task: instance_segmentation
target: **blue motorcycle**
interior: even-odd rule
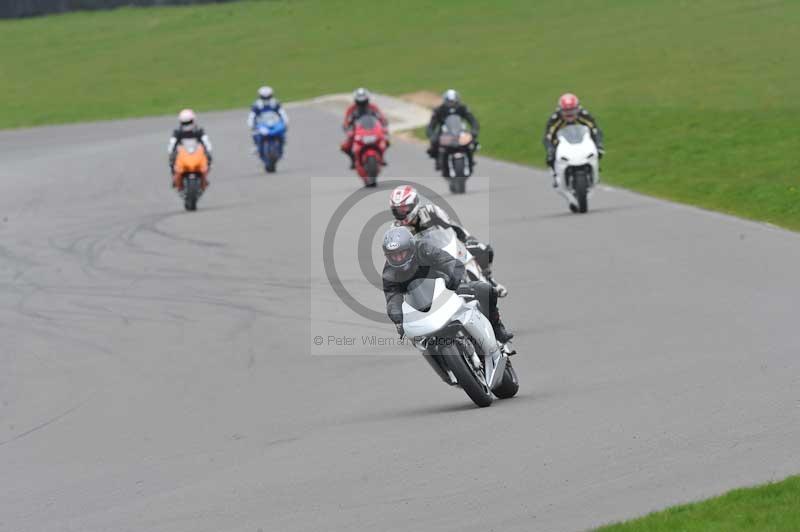
[[[264,163],[266,172],[271,173],[275,172],[278,160],[282,157],[283,151],[283,147],[285,140],[286,126],[279,113],[272,111],[266,111],[257,118],[255,124],[254,138],[258,149],[259,156]]]

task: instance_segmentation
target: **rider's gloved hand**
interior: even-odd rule
[[[468,236],[465,241],[466,246],[467,245],[479,245],[480,243],[476,237],[472,236]]]
[[[600,161],[603,157],[605,152],[604,148],[600,147],[598,149],[598,159],[600,159]]]
[[[403,324],[401,323],[397,323],[395,324],[398,335],[402,338],[404,335],[404,331]]]
[[[446,288],[452,291],[454,291],[458,288],[460,284],[460,280],[458,279],[453,279],[450,277],[444,274],[442,274],[442,278],[444,279]]]

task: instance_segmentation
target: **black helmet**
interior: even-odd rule
[[[410,269],[414,266],[416,257],[416,243],[412,234],[408,228],[401,226],[397,227],[393,227],[386,232],[384,236],[382,247],[388,265],[393,268],[404,271]]]

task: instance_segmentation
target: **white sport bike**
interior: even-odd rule
[[[486,407],[492,403],[493,395],[499,398],[514,397],[519,387],[517,376],[508,358],[507,348],[496,340],[491,325],[478,306],[478,301],[467,302],[455,292],[447,289],[443,278],[430,279],[419,279],[411,282],[402,306],[404,331],[407,336],[413,338],[413,343],[444,382],[452,386],[460,386],[477,406]]]
[[[575,124],[564,127],[557,133],[558,143],[556,149],[554,167],[557,192],[567,200],[571,211],[585,213],[588,208],[588,199],[600,179],[599,172],[599,154],[588,127],[580,124]]]

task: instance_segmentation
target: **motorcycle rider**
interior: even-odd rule
[[[543,142],[546,152],[546,163],[554,172],[553,188],[558,187],[554,167],[556,147],[558,142],[557,132],[568,125],[579,124],[587,126],[598,149],[598,157],[602,159],[604,152],[602,132],[593,116],[584,108],[580,104],[578,97],[571,93],[565,93],[559,97],[558,106],[547,122],[544,133]]]
[[[172,187],[178,190],[182,189],[182,183],[181,176],[177,174],[174,167],[177,154],[178,146],[186,139],[194,139],[200,143],[204,148],[207,160],[207,168],[202,174],[202,189],[205,190],[209,186],[208,176],[213,158],[212,153],[212,146],[209,138],[205,131],[196,124],[196,116],[192,109],[183,109],[179,114],[179,127],[174,130],[168,144],[169,164],[172,175]]]
[[[514,335],[506,330],[497,307],[497,295],[489,283],[478,281],[461,283],[464,276],[464,265],[448,253],[424,241],[418,241],[406,226],[391,227],[385,234],[382,247],[386,260],[382,274],[383,289],[386,300],[388,316],[396,326],[398,334],[404,335],[402,304],[410,282],[416,279],[443,277],[448,289],[456,291],[465,298],[477,298],[483,313],[491,323],[496,339],[502,343],[508,342]]]
[[[346,110],[343,123],[343,129],[346,135],[345,141],[341,144],[340,148],[350,159],[351,164],[350,169],[355,169],[355,156],[352,150],[354,141],[355,127],[355,122],[364,115],[374,115],[388,131],[388,121],[377,105],[370,102],[370,94],[368,90],[362,87],[355,90],[353,94],[353,103]],[[384,156],[382,165],[388,165]],[[387,137],[387,148],[390,143]]]
[[[258,89],[258,97],[252,105],[247,120],[248,127],[251,129],[253,141],[255,146],[254,151],[263,156],[260,152],[262,148],[262,141],[261,136],[255,131],[256,122],[261,114],[268,112],[276,112],[280,117],[284,124],[288,128],[289,119],[286,112],[279,102],[274,96],[274,92],[272,88],[268,86],[263,86]]]
[[[438,172],[441,168],[442,163],[439,153],[439,142],[440,129],[450,115],[456,114],[469,123],[473,137],[474,149],[468,152],[468,156],[470,160],[470,166],[474,165],[473,154],[478,146],[477,138],[479,134],[480,126],[478,121],[466,105],[461,102],[459,93],[453,89],[448,89],[443,95],[443,100],[442,104],[434,109],[426,132],[430,142],[430,145],[427,151],[428,155],[435,160],[435,168]]]
[[[509,291],[492,277],[492,266],[494,255],[494,251],[491,245],[482,243],[475,238],[463,227],[451,221],[449,217],[445,211],[433,203],[422,204],[415,188],[409,185],[402,185],[395,188],[390,194],[390,208],[395,220],[393,224],[396,227],[406,226],[415,234],[434,226],[453,229],[457,237],[475,258],[486,278],[495,289],[499,297],[505,297]]]

